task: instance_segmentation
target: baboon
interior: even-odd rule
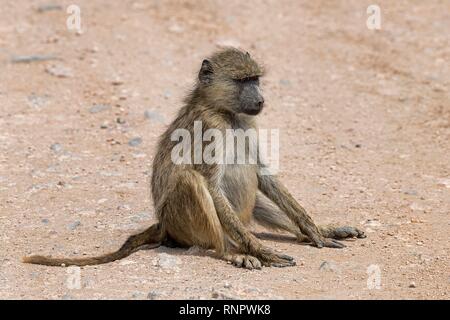
[[[157,246],[162,245],[185,247],[195,246],[213,250],[215,256],[239,267],[250,269],[259,269],[263,266],[285,267],[295,265],[294,259],[288,255],[274,251],[264,245],[247,227],[252,219],[269,229],[286,231],[296,236],[299,241],[308,242],[317,247],[343,248],[343,244],[335,240],[356,237],[361,238],[365,237],[363,232],[353,227],[317,226],[303,208],[274,175],[262,174],[263,162],[241,164],[229,163],[220,164],[192,163],[175,164],[171,156],[172,151],[178,142],[171,138],[173,131],[182,128],[193,134],[195,121],[201,121],[203,132],[210,128],[223,132],[228,129],[245,129],[256,128],[255,117],[264,108],[264,99],[260,90],[259,78],[265,74],[259,64],[246,52],[233,48],[223,48],[202,62],[195,88],[188,96],[178,115],[161,137],[153,165],[151,189],[158,222],[139,234],[131,236],[118,251],[98,257],[74,259],[60,259],[37,256],[24,257],[24,262],[54,266],[89,265],[105,263],[126,257],[143,245]],[[217,145],[219,150],[224,149],[223,145]],[[193,144],[192,151],[198,147]],[[224,142],[213,141],[219,144]]]

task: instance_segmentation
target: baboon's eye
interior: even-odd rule
[[[247,77],[235,80],[241,83],[254,82],[258,83],[259,85],[259,76],[254,76],[250,77]]]

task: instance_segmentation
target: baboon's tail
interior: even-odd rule
[[[96,257],[67,259],[63,258],[54,258],[35,255],[34,256],[24,257],[22,261],[25,263],[37,264],[51,266],[82,266],[103,264],[127,257],[129,255],[135,251],[141,246],[153,243],[155,248],[161,245],[163,238],[163,232],[161,229],[161,224],[157,223],[140,233],[129,237],[119,250],[111,253]]]

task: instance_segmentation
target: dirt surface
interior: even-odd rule
[[[207,299],[211,298],[354,299],[449,299],[450,164],[450,1],[378,1],[382,16],[381,30],[371,31],[366,26],[366,10],[371,1],[219,1],[86,1],[54,1],[2,0],[0,22],[0,298],[55,299]],[[126,259],[105,265],[80,268],[78,285],[77,270],[21,264],[20,257],[33,253],[67,256],[93,255],[117,249],[128,236],[156,221],[148,187],[157,139],[182,103],[182,99],[192,86],[202,59],[222,44],[243,47],[264,63],[268,71],[263,83],[267,107],[259,118],[260,128],[280,129],[280,178],[318,223],[336,222],[361,227],[368,235],[368,239],[346,242],[346,249],[319,249],[289,241],[266,240],[265,244],[295,257],[298,266],[283,269],[265,268],[260,271],[240,270],[200,251],[163,248],[138,252]],[[82,33],[66,29],[66,7],[74,2],[81,8]],[[34,55],[44,61],[23,61],[24,56]]]

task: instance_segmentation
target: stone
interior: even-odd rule
[[[81,222],[79,221],[75,221],[71,223],[68,226],[69,229],[73,231],[74,230],[80,225],[81,225]]]
[[[149,300],[155,300],[162,296],[162,292],[155,290],[153,290],[148,293],[147,298]]]
[[[109,109],[112,107],[109,105],[101,104],[97,104],[90,108],[89,112],[93,114],[95,114]]]
[[[129,139],[128,145],[134,147],[138,146],[139,145],[143,142],[142,138],[138,137],[137,137],[135,138],[134,138],[130,140]]]
[[[339,272],[339,270],[336,264],[333,262],[324,261],[321,265],[320,264],[319,270],[324,271]]]
[[[68,78],[73,76],[72,70],[69,68],[65,66],[60,64],[55,64],[57,65],[50,65],[46,67],[45,71],[49,74],[56,77],[61,78]]]
[[[377,228],[381,227],[381,223],[376,219],[367,219],[367,220],[364,224],[366,227]]]
[[[109,122],[108,121],[104,121],[101,125],[100,128],[103,129],[107,129],[109,125]]]
[[[62,6],[58,4],[50,3],[51,4],[46,4],[40,5],[37,7],[37,11],[41,13],[47,12],[50,11],[59,11],[63,10],[63,8]]]
[[[29,106],[36,109],[39,109],[46,105],[48,100],[48,96],[46,95],[38,95],[34,93],[33,93],[27,97],[28,103]]]
[[[158,111],[147,110],[144,112],[144,116],[148,119],[158,122],[163,123],[165,122],[165,120],[164,116],[157,112]]]
[[[442,178],[444,179],[439,179],[438,181],[438,185],[441,186],[445,186],[446,188],[450,188],[450,179]]]
[[[177,267],[181,264],[181,260],[178,257],[170,255],[166,253],[161,253],[153,260],[153,265],[158,267],[163,270],[169,271],[174,270],[172,271],[176,271],[180,268]]]
[[[52,55],[25,55],[23,56],[14,56],[11,58],[11,62],[14,63],[26,63],[39,62],[53,60],[58,60],[58,58]]]
[[[58,153],[62,151],[63,149],[62,145],[58,143],[55,143],[51,145],[50,148],[50,149],[56,153]]]

